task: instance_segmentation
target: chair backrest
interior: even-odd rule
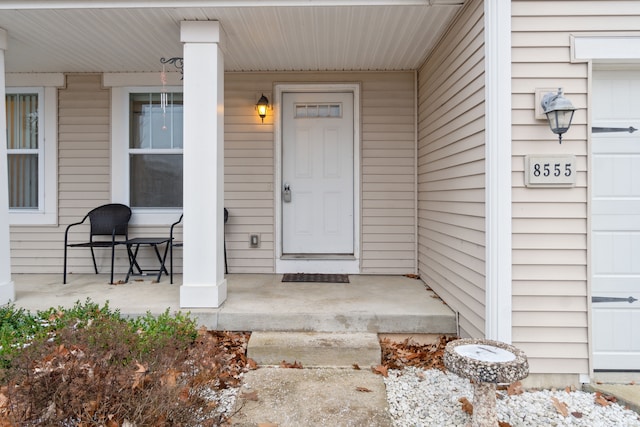
[[[91,236],[98,235],[106,235],[111,236],[115,227],[115,234],[128,236],[128,224],[132,214],[131,210],[128,206],[121,204],[107,204],[92,209],[87,215],[90,221],[90,232]]]

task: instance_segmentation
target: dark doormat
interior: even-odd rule
[[[317,274],[295,273],[289,273],[283,275],[282,282],[305,282],[328,283],[349,283],[349,279],[347,274]]]

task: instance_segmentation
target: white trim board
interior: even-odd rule
[[[486,233],[485,300],[485,338],[511,343],[512,335],[512,277],[511,154],[511,122],[502,118],[511,116],[511,3],[499,0],[485,0],[485,90],[486,94],[485,137],[485,191],[486,195],[485,214]]]
[[[573,35],[571,38],[571,49],[572,59],[578,61],[590,61],[594,60],[599,61],[624,62],[631,61],[636,62],[640,61],[640,35],[623,35],[601,36],[590,35],[578,36]]]

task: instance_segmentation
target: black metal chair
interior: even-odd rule
[[[170,283],[173,284],[173,247],[183,247],[183,241],[176,241],[174,237],[174,229],[177,225],[181,223],[183,219],[183,213],[178,220],[170,226],[170,245],[169,249],[170,263]],[[226,236],[223,241],[224,249],[225,274],[228,274],[227,256],[226,247]],[[228,210],[224,207],[224,222],[226,225],[229,215]]]
[[[95,272],[98,275],[98,270],[94,250],[94,248],[111,248],[111,276],[110,283],[113,283],[115,252],[116,246],[121,245],[125,246],[128,239],[128,225],[132,214],[131,210],[128,206],[121,204],[106,204],[93,209],[79,222],[68,225],[65,231],[64,254],[63,284],[66,284],[67,269],[67,254],[68,248],[90,248]],[[88,218],[90,225],[89,240],[84,242],[74,243],[69,243],[69,232],[72,227],[84,224]]]

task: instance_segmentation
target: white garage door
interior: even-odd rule
[[[594,72],[593,94],[592,167],[592,306],[594,369],[599,370],[640,370],[640,284],[640,131],[629,132],[629,126],[640,130],[640,70],[634,71],[604,71]]]

